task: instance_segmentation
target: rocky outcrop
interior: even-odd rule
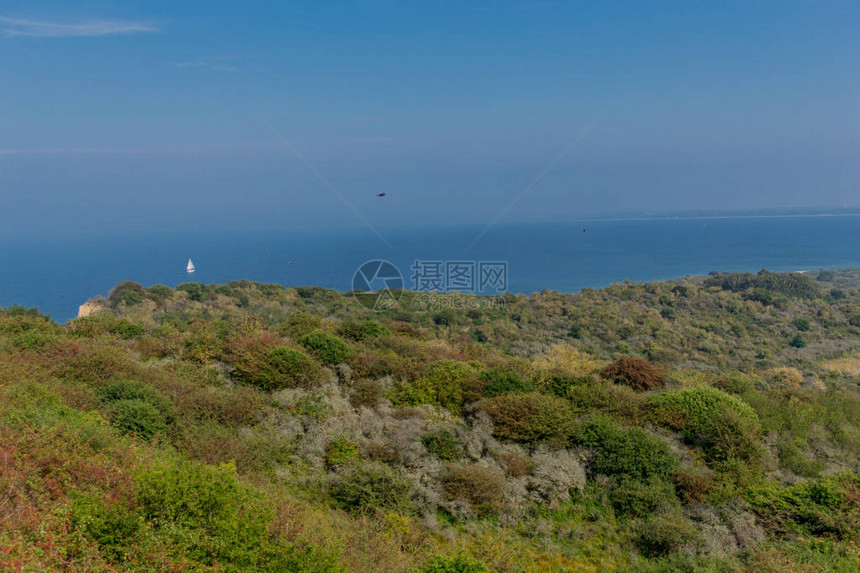
[[[100,298],[96,298],[87,301],[79,307],[77,318],[81,318],[95,314],[104,310],[107,308],[107,302]]]

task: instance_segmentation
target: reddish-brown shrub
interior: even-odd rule
[[[687,503],[699,503],[704,502],[713,485],[713,478],[709,473],[707,468],[681,468],[672,473],[672,480],[678,493]]]
[[[384,396],[384,392],[381,386],[376,381],[365,379],[360,379],[355,382],[349,398],[351,404],[355,407],[363,406],[373,408]]]
[[[505,467],[507,475],[517,478],[531,474],[534,469],[535,464],[529,457],[512,452],[499,452],[496,457]]]
[[[635,390],[644,391],[662,387],[664,383],[663,373],[657,366],[648,360],[629,356],[622,356],[601,371],[600,376],[604,379],[631,387]]]
[[[504,507],[507,485],[502,475],[493,469],[475,464],[451,465],[442,479],[446,500],[465,500],[479,513],[491,513],[501,511]]]
[[[394,334],[402,335],[407,337],[419,339],[424,339],[428,337],[428,333],[424,330],[407,322],[393,320],[384,323],[384,326],[390,330]]]
[[[392,446],[385,443],[368,443],[364,450],[364,454],[368,459],[388,464],[398,463],[400,460],[400,453]]]
[[[349,364],[353,371],[353,375],[359,377],[374,378],[380,378],[387,375],[393,375],[397,369],[397,363],[400,357],[391,351],[366,348],[362,347],[357,350],[349,360]]]
[[[574,421],[568,402],[558,397],[534,393],[525,394],[503,394],[480,402],[478,407],[486,411],[494,422],[494,435],[499,438],[532,444],[546,441],[565,444],[573,433]]]
[[[225,344],[225,359],[235,367],[239,376],[246,372],[255,372],[261,369],[266,357],[271,350],[282,344],[282,340],[278,335],[268,332],[262,332],[249,335],[240,334],[229,337]]]
[[[86,382],[101,386],[111,379],[120,377],[139,378],[139,374],[144,370],[128,353],[125,349],[116,342],[108,339],[94,339],[80,343],[73,341],[61,344],[56,351],[53,367],[54,374],[66,379]]]

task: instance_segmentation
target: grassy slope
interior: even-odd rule
[[[572,570],[854,571],[860,554],[860,403],[855,353],[860,349],[860,277],[846,270],[799,279],[794,275],[718,276],[648,284],[620,284],[576,294],[505,295],[503,307],[466,310],[414,310],[413,293],[405,293],[398,308],[382,313],[366,312],[349,296],[319,288],[291,289],[245,282],[210,287],[192,284],[173,289],[126,284],[115,290],[104,313],[61,326],[22,308],[0,313],[0,566],[5,569],[393,571]],[[604,368],[624,354],[649,359],[621,373]],[[638,370],[652,366],[659,370],[653,381]]]

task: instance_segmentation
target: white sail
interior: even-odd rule
[[[190,273],[191,273],[195,272],[195,267],[191,259],[189,258],[187,265],[187,272]]]

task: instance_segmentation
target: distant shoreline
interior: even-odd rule
[[[852,212],[850,213],[819,213],[797,214],[761,214],[711,215],[641,216],[617,217],[591,218],[572,219],[577,222],[588,221],[610,222],[631,221],[664,221],[687,220],[720,220],[743,219],[784,219],[843,217],[860,217],[860,212]]]
[[[775,272],[860,267],[860,213],[821,212],[817,213],[777,213],[653,215],[618,221],[531,225],[499,225],[471,251],[465,248],[481,230],[478,226],[400,229],[387,235],[395,249],[388,249],[367,230],[326,228],[307,234],[293,229],[232,233],[188,231],[180,236],[157,231],[141,236],[112,236],[109,240],[79,239],[19,241],[0,250],[0,266],[6,270],[0,284],[0,303],[39,308],[61,322],[74,317],[83,301],[107,292],[124,279],[144,285],[163,284],[172,287],[191,280],[208,285],[242,278],[285,285],[318,285],[343,291],[349,288],[357,269],[366,261],[386,259],[399,269],[405,281],[412,281],[414,261],[505,261],[508,265],[507,291],[526,294],[546,289],[569,293],[588,288],[601,288],[618,281],[648,282],[709,273],[714,270],[729,272],[756,272],[764,267]],[[185,270],[190,256],[198,268],[192,280]]]

